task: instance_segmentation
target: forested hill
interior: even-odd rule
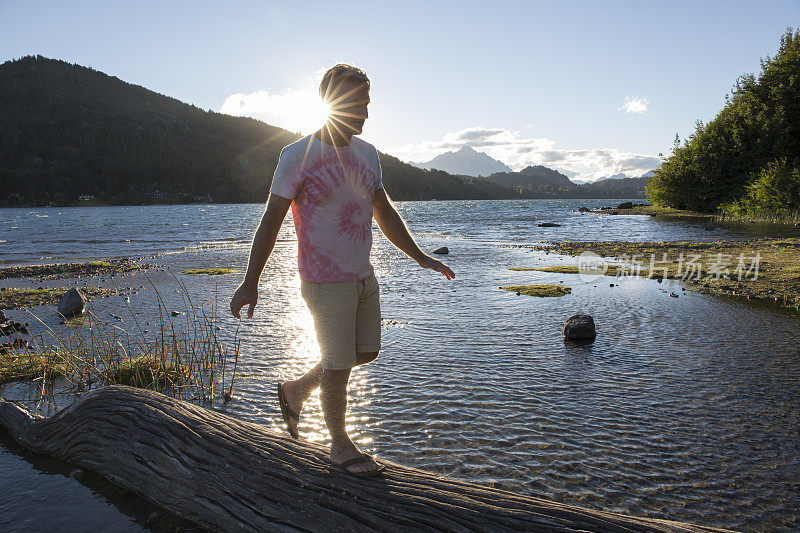
[[[88,68],[38,56],[28,57],[0,64],[0,185],[3,189],[0,205],[22,205],[75,204],[81,196],[93,196],[100,202],[119,204],[212,202],[264,202],[281,148],[300,136],[251,118],[235,117],[201,109]],[[575,198],[618,197],[616,191],[579,186],[539,189],[494,183],[485,179],[455,176],[442,171],[421,169],[381,153],[384,184],[390,196],[396,200],[534,198],[570,197]]]
[[[75,204],[82,195],[92,195],[102,202],[122,204],[208,201],[213,202],[264,202],[281,148],[300,136],[256,120],[206,111],[85,67],[40,57],[27,57],[0,65],[0,178],[4,193],[0,201],[5,205]],[[439,171],[424,171],[381,153],[385,187],[394,199],[461,198],[465,199],[519,197],[515,191],[492,184],[461,178]]]

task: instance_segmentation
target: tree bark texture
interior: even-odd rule
[[[0,398],[0,424],[26,449],[96,471],[110,481],[183,518],[214,531],[444,531],[460,532],[487,531],[705,532],[721,530],[671,521],[641,518],[571,506],[455,480],[389,462],[382,477],[354,478],[329,464],[327,448],[317,444],[289,439],[257,424],[246,422],[151,391],[121,386],[111,386],[85,393],[72,405],[47,418],[34,415],[21,405]]]

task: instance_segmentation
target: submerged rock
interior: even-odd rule
[[[579,341],[594,340],[596,337],[596,330],[592,315],[584,314],[574,314],[566,320],[564,328],[564,340],[574,340]]]
[[[65,317],[69,317],[82,314],[84,312],[87,300],[84,294],[78,289],[73,287],[66,292],[61,298],[58,304],[58,313]]]
[[[434,254],[449,254],[449,249],[445,246],[446,247],[441,247],[433,251]]]
[[[540,223],[539,222],[538,227],[560,227],[561,225],[556,223],[550,222],[543,222],[545,223]]]
[[[18,322],[12,321],[8,321],[0,324],[0,336],[10,336],[16,333],[28,334],[27,323],[23,324]]]

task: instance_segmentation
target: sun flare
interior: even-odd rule
[[[269,124],[304,134],[309,134],[321,128],[329,117],[330,111],[329,105],[320,98],[317,90],[307,89],[289,90],[282,94],[274,94],[264,90],[246,94],[241,93],[228,96],[221,107],[220,112],[237,116],[250,116],[264,121]]]

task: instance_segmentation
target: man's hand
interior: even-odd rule
[[[422,268],[426,268],[434,270],[441,273],[449,280],[454,279],[456,274],[452,271],[449,267],[443,263],[429,256],[425,255],[418,263]]]
[[[248,318],[252,318],[253,316],[258,297],[258,291],[257,287],[252,287],[248,285],[241,284],[234,294],[231,301],[230,306],[231,311],[234,317],[241,319],[240,312],[243,306],[249,304],[247,315]]]

